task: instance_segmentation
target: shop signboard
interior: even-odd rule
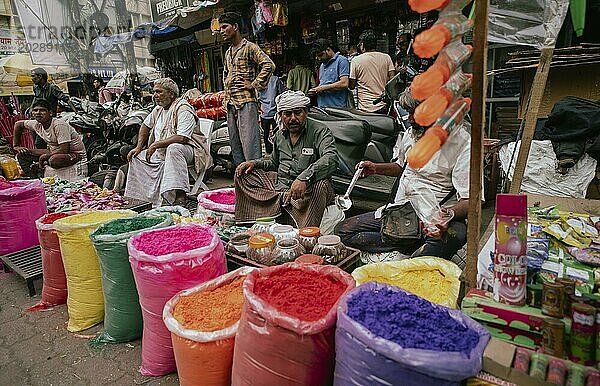
[[[110,79],[117,73],[117,71],[116,67],[106,66],[90,66],[89,69],[90,74],[108,81]]]
[[[21,52],[23,53],[27,53],[26,49],[27,43],[24,37],[20,36],[16,30],[0,28],[0,55],[9,55]]]
[[[157,22],[175,14],[176,10],[188,6],[189,4],[188,0],[150,0],[152,17],[153,22]]]

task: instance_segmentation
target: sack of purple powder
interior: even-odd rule
[[[459,385],[462,380],[474,376],[481,370],[483,352],[490,338],[489,333],[481,326],[460,311],[437,305],[397,287],[382,283],[368,282],[352,290],[339,304],[335,341],[336,349],[335,386],[356,385]]]

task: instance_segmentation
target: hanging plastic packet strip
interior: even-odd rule
[[[435,24],[429,29],[424,31],[417,35],[413,44],[413,50],[418,57],[422,58],[430,58],[439,53],[441,49],[452,41],[471,29],[474,23],[459,12],[455,12],[439,18]]]
[[[437,93],[428,98],[415,109],[414,116],[415,121],[420,125],[426,127],[432,124],[443,114],[446,109],[453,101],[462,96],[463,93],[471,87],[472,74],[465,74],[459,70],[452,76],[444,86],[439,89]]]

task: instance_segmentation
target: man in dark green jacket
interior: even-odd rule
[[[282,206],[291,217],[297,227],[312,226],[319,226],[326,207],[332,202],[334,195],[330,177],[337,168],[339,161],[332,134],[328,127],[307,118],[309,98],[299,91],[287,91],[276,98],[278,120],[281,126],[274,138],[274,150],[269,158],[246,161],[238,166],[235,173],[236,203],[235,217],[238,222],[250,222],[262,217],[275,217],[281,215]]]

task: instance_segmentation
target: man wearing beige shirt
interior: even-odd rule
[[[358,109],[365,112],[382,113],[387,113],[385,103],[381,102],[377,104],[373,104],[374,100],[381,96],[384,90],[385,84],[395,75],[395,68],[390,56],[387,54],[375,51],[377,40],[373,32],[368,30],[361,34],[360,38],[359,49],[362,53],[354,58],[351,63],[349,89],[354,90],[356,87],[358,102]]]

